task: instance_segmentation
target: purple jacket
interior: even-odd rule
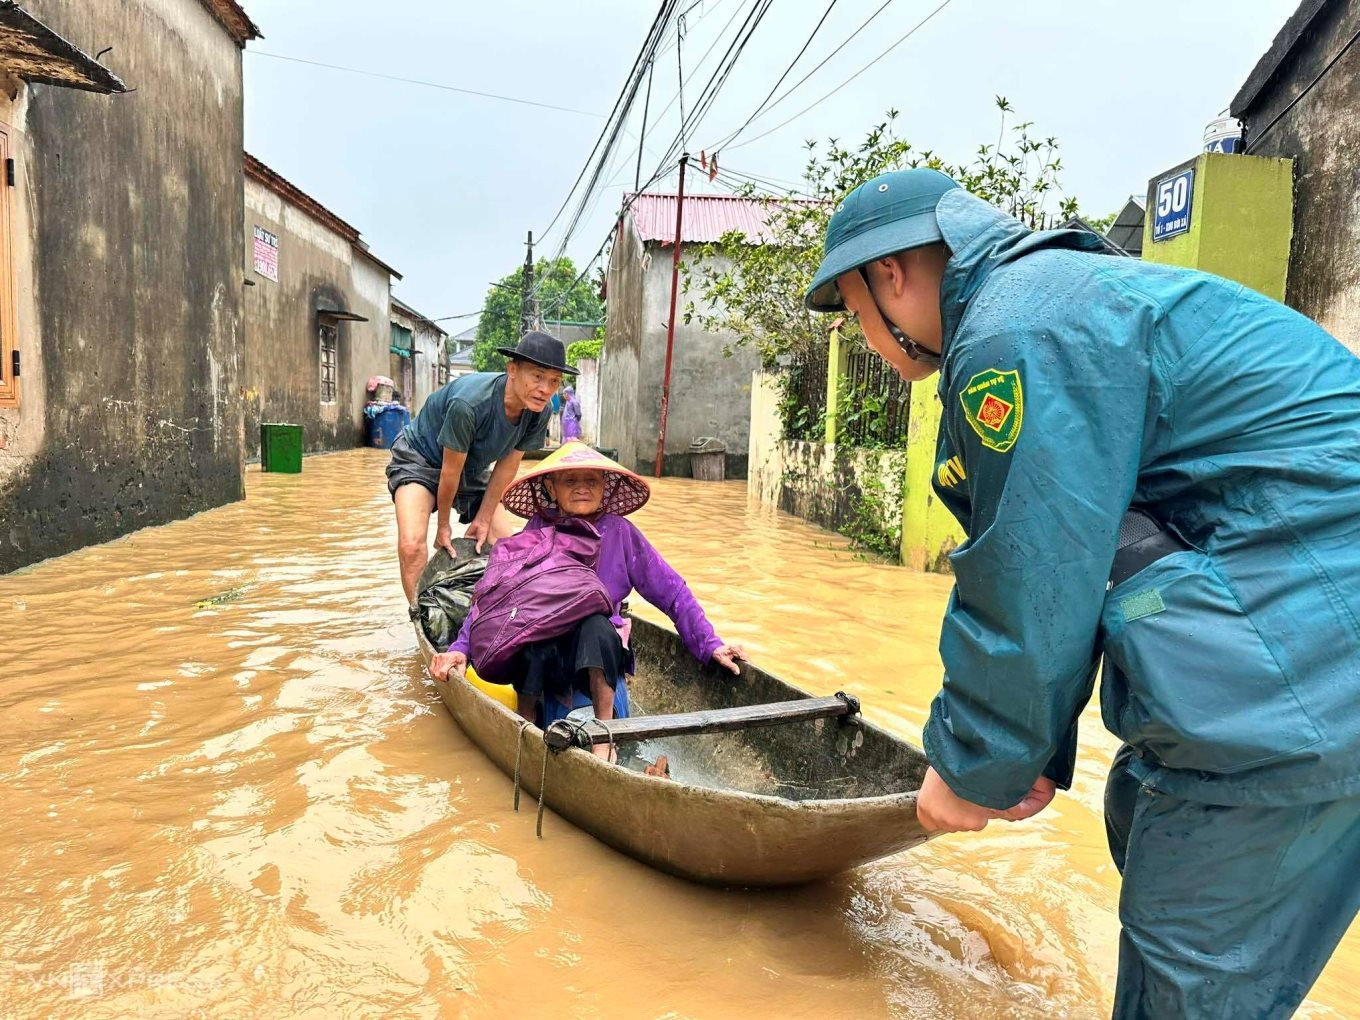
[[[634,590],[671,619],[685,645],[698,661],[705,663],[722,644],[699,604],[683,579],[663,558],[634,524],[614,514],[604,514],[592,521],[602,538],[597,572],[616,607],[613,623],[622,624],[617,608]],[[478,607],[474,604],[457,637],[447,651],[469,653],[469,634],[472,621],[478,614]],[[537,530],[549,526],[551,519],[539,513],[526,524],[525,530]]]

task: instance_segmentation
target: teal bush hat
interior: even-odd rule
[[[825,239],[823,260],[805,297],[805,307],[818,312],[841,311],[844,306],[836,285],[837,278],[878,258],[944,240],[936,219],[936,207],[943,193],[961,186],[943,172],[922,167],[884,173],[862,184],[849,193],[831,217]]]

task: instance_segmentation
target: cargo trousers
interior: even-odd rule
[[[1290,1017],[1302,1002],[1360,907],[1360,797],[1286,807],[1213,805],[1183,799],[1149,788],[1129,767],[1134,752],[1126,745],[1115,757],[1106,789],[1105,812],[1110,851],[1121,873],[1119,970],[1113,1015],[1118,1020],[1179,1018],[1249,1020]]]

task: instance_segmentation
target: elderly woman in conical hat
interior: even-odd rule
[[[507,488],[501,501],[510,512],[528,520],[524,530],[546,529],[565,516],[589,519],[602,538],[596,571],[616,608],[613,618],[589,616],[568,634],[527,648],[521,677],[515,684],[522,716],[546,726],[588,698],[597,718],[606,720],[627,714],[625,674],[632,672],[632,656],[626,645],[627,626],[618,609],[634,590],[671,619],[686,646],[699,662],[713,661],[738,674],[742,651],[719,638],[687,584],[627,517],[648,502],[651,490],[642,478],[581,442],[568,442]],[[473,616],[469,614],[455,643],[431,661],[431,673],[440,680],[467,667]],[[595,753],[607,756],[609,749],[600,745]]]

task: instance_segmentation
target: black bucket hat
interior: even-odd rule
[[[513,360],[526,361],[547,369],[559,371],[565,374],[575,376],[578,371],[566,364],[566,351],[563,342],[552,335],[539,331],[531,331],[524,335],[516,348],[500,347],[496,348],[497,352]]]

